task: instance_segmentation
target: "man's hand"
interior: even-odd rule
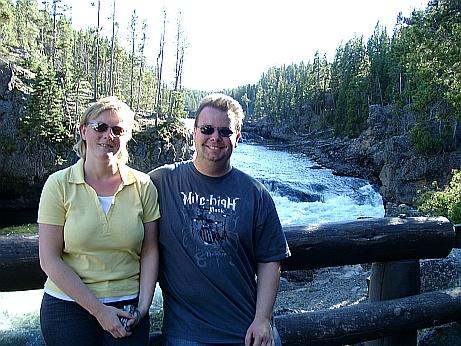
[[[247,331],[245,338],[245,346],[274,346],[274,340],[271,325],[269,320],[257,320],[255,319],[250,326]]]
[[[256,310],[254,319],[247,331],[245,338],[245,346],[274,346],[275,343],[272,331],[271,322],[273,308],[279,284],[280,274],[280,262],[269,262],[265,263],[258,263],[257,270],[257,295]]]
[[[141,318],[141,313],[139,309],[137,308],[136,308],[133,313],[133,318],[129,319],[127,323],[128,330],[132,330],[140,321],[142,317]]]

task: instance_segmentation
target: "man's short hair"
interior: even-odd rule
[[[237,131],[241,131],[243,123],[244,116],[245,116],[242,108],[238,101],[227,95],[220,93],[214,93],[208,95],[203,98],[196,112],[195,121],[195,126],[199,125],[198,124],[198,119],[200,114],[205,107],[210,107],[226,112],[232,124]]]

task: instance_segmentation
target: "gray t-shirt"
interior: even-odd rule
[[[170,336],[207,343],[243,343],[245,334],[255,315],[256,297],[256,282],[255,278],[257,263],[279,261],[290,255],[286,240],[272,198],[262,184],[236,168],[223,177],[209,177],[197,172],[192,161],[159,167],[149,173],[159,192],[161,216],[159,227],[160,261],[159,280],[164,299],[163,333]]]

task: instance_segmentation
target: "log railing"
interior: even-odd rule
[[[292,255],[289,259],[282,262],[282,271],[299,270],[375,262],[381,264],[412,260],[446,257],[455,246],[459,248],[461,242],[451,222],[443,217],[435,218],[419,217],[415,218],[377,218],[337,223],[329,223],[305,226],[290,226],[284,228]],[[377,301],[334,309],[278,316],[274,319],[284,345],[336,345],[356,343],[461,320],[461,288],[413,295],[396,299]],[[38,264],[38,236],[27,237],[11,236],[0,238],[0,291],[9,291],[42,288],[45,278]],[[151,344],[158,344],[158,335],[152,335]],[[415,280],[404,276],[403,280]]]

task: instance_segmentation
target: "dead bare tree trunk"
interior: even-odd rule
[[[181,88],[180,84],[182,72],[182,67],[184,56],[184,34],[182,26],[182,22],[181,11],[178,16],[177,25],[177,35],[176,54],[175,73],[174,92]]]
[[[100,18],[100,0],[98,0],[97,7],[97,24],[95,36],[95,59],[94,74],[93,97],[94,101],[96,101],[98,97],[98,84],[99,62],[99,40]]]
[[[133,105],[134,82],[134,77],[135,55],[136,32],[137,20],[138,18],[136,14],[136,10],[134,10],[132,16],[130,25],[131,31],[131,41],[132,45],[131,58],[131,63],[130,84],[130,106],[132,109]]]
[[[182,23],[182,15],[180,11],[179,13],[177,21],[176,48],[176,53],[175,72],[174,87],[170,94],[168,117],[171,119],[173,115],[173,109],[177,109],[177,103],[178,99],[177,91],[181,90],[182,72],[184,59],[185,49],[185,41],[183,28]]]
[[[155,120],[155,126],[158,126],[158,121],[162,106],[162,74],[163,70],[164,50],[165,43],[166,23],[166,9],[163,9],[163,26],[162,31],[160,36],[159,51],[157,58],[157,89],[156,102],[155,113],[156,111]]]
[[[140,101],[142,93],[143,67],[144,69],[144,52],[146,40],[147,23],[148,22],[144,21],[142,27],[142,37],[140,45],[140,63],[139,68],[138,85],[137,102],[136,106],[136,110],[139,111],[140,107]]]
[[[56,51],[57,31],[57,18],[59,14],[58,13],[58,3],[62,1],[60,0],[53,0],[53,23],[52,44],[52,53],[51,51],[52,59],[52,64],[53,68],[56,68],[55,59],[56,61]]]
[[[109,94],[113,96],[114,90],[113,76],[114,64],[114,56],[115,36],[115,28],[116,24],[115,20],[116,6],[116,0],[114,0],[113,3],[112,25],[111,48],[110,57],[109,78]]]

